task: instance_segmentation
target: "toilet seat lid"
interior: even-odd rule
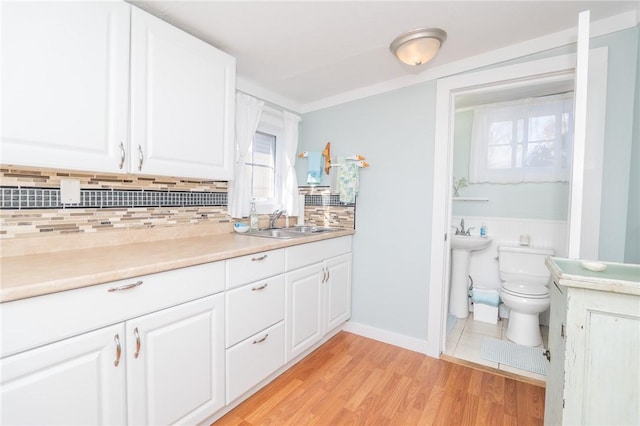
[[[528,283],[514,282],[504,282],[502,287],[506,292],[518,295],[521,295],[532,298],[543,298],[549,296],[549,291],[547,287],[541,284]]]

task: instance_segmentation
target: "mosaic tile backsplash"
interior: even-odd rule
[[[86,233],[120,229],[138,229],[158,227],[179,226],[201,223],[229,223],[234,220],[227,213],[227,181],[198,181],[167,177],[112,174],[96,174],[62,170],[4,166],[0,166],[0,238],[18,238],[57,234]],[[355,228],[355,204],[340,203],[338,195],[332,195],[327,187],[300,187],[300,193],[305,195],[305,222],[311,225]],[[60,194],[60,179],[76,179],[80,181],[81,197],[79,204],[62,204]]]

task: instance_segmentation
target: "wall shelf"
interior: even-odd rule
[[[483,202],[487,202],[490,200],[487,198],[467,197],[453,197],[453,201],[468,201]]]

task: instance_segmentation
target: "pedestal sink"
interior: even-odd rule
[[[469,316],[468,299],[468,284],[469,267],[471,252],[484,249],[490,245],[491,239],[477,236],[457,235],[452,235],[450,244],[452,253],[451,262],[451,282],[449,304],[449,312],[459,318],[465,318]]]

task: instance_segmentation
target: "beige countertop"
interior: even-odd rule
[[[106,246],[52,252],[0,257],[0,302],[6,302],[125,279],[185,267],[232,258],[249,254],[353,234],[354,230],[341,230],[329,233],[291,239],[276,239],[246,236],[230,232],[208,235],[154,241],[138,242]]]
[[[640,295],[640,265],[609,262],[599,262],[607,268],[601,271],[593,271],[584,267],[582,260],[548,257],[546,260],[546,264],[553,276],[557,284],[562,286],[634,295]]]

